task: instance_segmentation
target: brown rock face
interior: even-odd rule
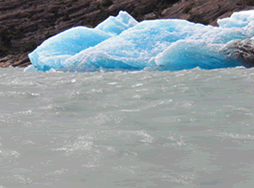
[[[29,65],[30,64],[31,64],[28,57],[28,53],[24,53],[24,54],[13,55],[9,55],[3,58],[0,58],[0,63],[1,67],[7,67],[11,66],[15,67],[19,66],[17,67],[25,67]]]
[[[180,18],[189,20],[195,22],[217,26],[217,19],[220,18],[229,17],[233,12],[252,8],[246,1],[240,0],[215,0],[211,1],[203,0],[183,0],[166,9],[162,12],[162,17],[167,18]]]
[[[93,27],[105,19],[110,15],[117,15],[120,10],[125,10],[130,13],[133,17],[139,21],[146,19],[165,18],[178,18],[187,19],[194,22],[200,22],[206,24],[216,25],[217,18],[229,16],[235,11],[239,11],[245,9],[251,9],[252,0],[247,1],[241,0],[216,0],[212,1],[202,0],[46,0],[42,1],[38,0],[0,0],[0,67],[6,67],[10,65],[17,66],[25,66],[30,64],[27,54],[36,48],[42,42],[49,37],[74,26],[83,25]]]

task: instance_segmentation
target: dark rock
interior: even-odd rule
[[[246,1],[240,0],[215,0],[211,1],[203,0],[182,0],[177,3],[176,2],[173,6],[166,9],[162,11],[162,17],[167,18],[180,18],[189,20],[195,22],[217,26],[217,20],[218,18],[222,18],[230,16],[233,12],[248,9],[252,9],[253,7],[247,5]]]
[[[223,52],[226,53],[227,57],[233,61],[239,61],[244,66],[247,68],[249,68],[254,67],[254,39],[238,39],[240,40],[235,40],[230,42],[224,47]]]
[[[15,67],[19,66],[17,67],[25,67],[29,65],[30,64],[31,64],[28,57],[27,53],[24,54],[12,55],[5,56],[4,58],[0,58],[0,67],[7,67],[11,66]]]

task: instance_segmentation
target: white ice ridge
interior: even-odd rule
[[[48,71],[52,68],[68,71],[89,71],[101,68],[110,69],[141,70],[145,68],[156,70],[169,70],[173,71],[198,67],[205,69],[232,67],[239,66],[240,62],[229,60],[221,49],[229,42],[236,39],[252,38],[254,35],[254,10],[239,12],[233,13],[231,17],[218,20],[219,27],[202,25],[179,19],[163,19],[143,21],[139,23],[130,15],[126,12],[122,11],[115,17],[111,16],[97,26],[93,29],[82,26],[72,28],[56,35],[46,40],[31,53],[28,55],[34,67],[30,70]]]

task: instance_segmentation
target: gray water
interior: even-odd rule
[[[241,187],[253,187],[254,181],[254,111],[254,69],[237,68],[231,69],[205,70],[195,69],[176,72],[115,72],[69,73],[54,72],[44,73],[25,73],[22,69],[14,68],[0,69],[0,188],[19,187],[35,188],[58,187],[74,188],[163,187],[178,187],[185,188],[208,187],[224,188]]]

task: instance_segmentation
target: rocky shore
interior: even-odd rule
[[[125,10],[130,13],[133,17],[139,21],[147,19],[178,18],[200,23],[213,25],[217,26],[217,19],[230,16],[235,11],[254,9],[254,0],[216,0],[212,1],[202,0],[46,0],[42,1],[36,0],[0,0],[0,67],[16,66],[20,67],[24,67],[30,64],[27,54],[32,51],[42,42],[49,37],[74,26],[83,25],[89,27],[93,27],[105,19],[110,15],[117,15],[120,10]],[[242,48],[242,43],[239,42],[233,46],[239,44]]]

